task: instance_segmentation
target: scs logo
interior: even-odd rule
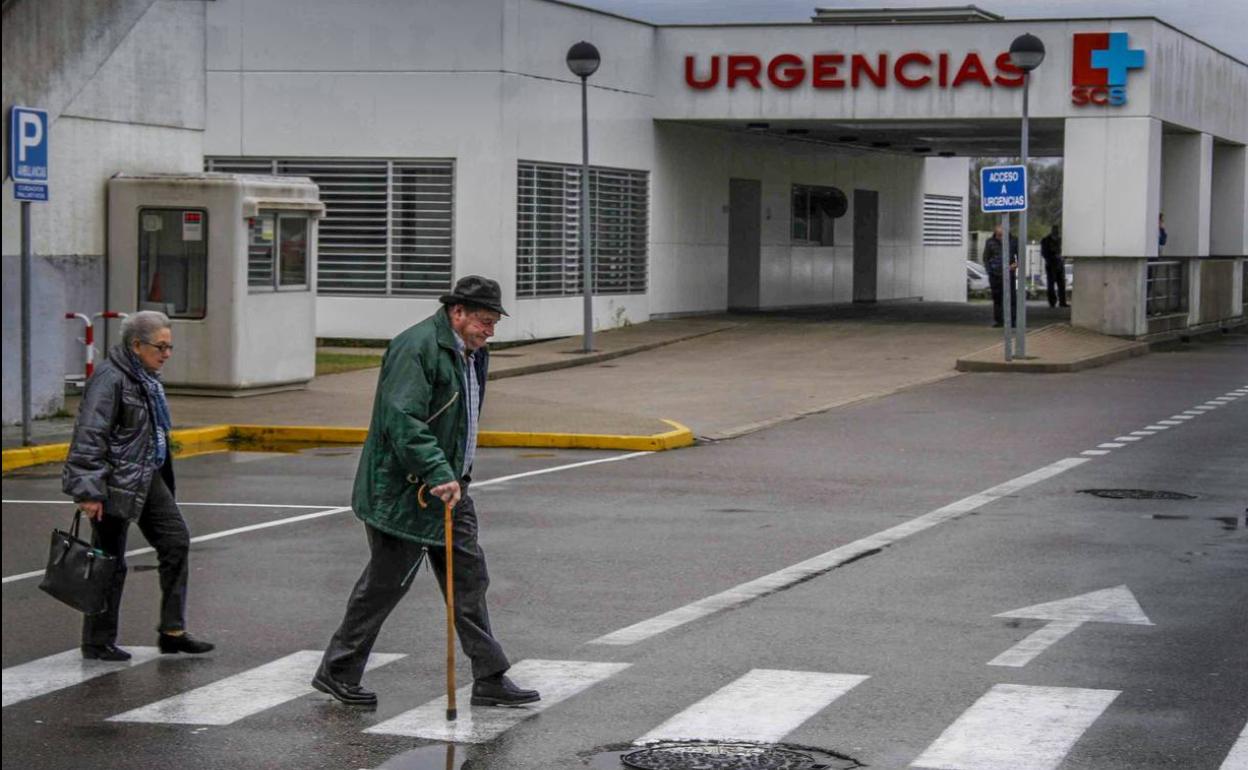
[[[1128,33],[1122,32],[1107,33],[1078,33],[1073,36],[1072,79],[1072,102],[1077,106],[1096,105],[1116,106],[1125,104],[1127,100],[1127,77],[1130,70],[1144,68],[1145,52],[1141,49],[1129,49]]]

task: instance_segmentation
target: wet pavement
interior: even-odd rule
[[[448,766],[492,770],[596,767],[593,756],[650,735],[695,731],[688,739],[736,738],[816,748],[878,768],[904,768],[942,746],[941,736],[983,723],[983,698],[1036,694],[1112,701],[1077,726],[1056,761],[1007,766],[1135,770],[1181,766],[1219,770],[1248,721],[1248,570],[1247,396],[1228,395],[1248,389],[1248,337],[1234,336],[1083,372],[1053,375],[995,374],[957,376],[694,448],[656,454],[506,449],[481,450],[476,493],[490,565],[492,619],[525,685],[546,677],[544,710],[519,710],[497,734],[489,726],[503,718],[461,707],[484,741],[459,741]],[[423,573],[384,629],[376,652],[399,655],[365,676],[381,699],[376,711],[351,710],[309,690],[238,686],[291,659],[295,671],[328,640],[366,556],[363,533],[346,506],[359,449],[323,446],[292,454],[237,452],[195,456],[179,463],[179,501],[198,541],[192,546],[190,629],[220,645],[208,657],[166,656],[7,704],[4,709],[4,766],[69,770],[82,766],[139,768],[446,768],[446,742],[425,737],[445,724],[399,724],[443,693],[443,615],[433,581]],[[15,670],[75,648],[78,620],[18,575],[40,570],[50,529],[69,521],[56,467],[43,466],[5,476],[3,661],[7,689]],[[1153,625],[1088,622],[1017,669],[987,664],[1046,624],[997,614],[1125,585]],[[841,548],[866,543],[860,556],[624,646],[595,640]],[[122,614],[122,646],[153,646],[157,587],[151,554],[135,555]],[[1009,487],[931,527],[883,543],[873,538],[1004,484]],[[1187,500],[1117,500],[1082,493],[1088,489],[1158,489],[1194,495]],[[766,704],[736,724],[717,717],[744,703]],[[174,699],[183,716],[167,704],[151,721],[118,718]],[[1024,485],[1008,485],[1069,458],[1082,461]],[[993,722],[999,742],[1010,743],[1024,726]],[[278,703],[252,711],[247,704],[277,692]]]

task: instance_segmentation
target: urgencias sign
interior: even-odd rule
[[[906,88],[917,89],[928,87],[957,88],[971,84],[989,87],[1022,88],[1024,72],[1010,63],[1008,52],[1002,52],[993,59],[991,72],[977,52],[969,52],[958,57],[948,52],[933,53],[911,51],[895,55],[886,52],[874,54],[819,53],[806,56],[790,53],[781,53],[768,59],[752,54],[717,54],[706,57],[686,55],[684,66],[685,81],[692,89],[707,90],[722,85],[734,90],[740,86],[762,90],[766,84],[779,89],[794,89],[806,83],[817,89],[836,89],[868,87],[887,88],[891,82]]]

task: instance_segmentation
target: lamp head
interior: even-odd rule
[[[590,43],[582,41],[573,45],[569,50],[566,57],[567,64],[572,73],[581,78],[587,78],[595,73],[599,67],[601,60],[600,55],[596,47]]]
[[[1043,42],[1036,36],[1029,34],[1024,34],[1014,39],[1009,48],[1009,57],[1012,65],[1026,72],[1030,72],[1039,66],[1045,57],[1045,48]]]

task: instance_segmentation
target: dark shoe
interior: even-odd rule
[[[159,649],[162,654],[184,653],[193,654],[200,654],[208,652],[214,649],[215,645],[197,639],[187,632],[180,635],[173,635],[162,633],[159,636]]]
[[[471,705],[478,706],[516,706],[540,701],[539,691],[522,689],[516,685],[507,677],[502,674],[475,680],[472,692]]]
[[[1060,303],[1060,307],[1066,308],[1069,307],[1069,304],[1065,302],[1061,302],[1063,303]]]
[[[1003,327],[1003,323],[1001,322],[994,322],[993,324],[993,328],[1001,328]]]
[[[377,697],[375,693],[365,689],[359,685],[353,685],[340,682],[334,679],[322,669],[318,670],[311,683],[314,689],[332,696],[342,703],[353,706],[377,706]]]
[[[81,646],[82,658],[86,660],[123,661],[130,660],[133,655],[111,643],[101,645],[89,644],[85,644]]]

